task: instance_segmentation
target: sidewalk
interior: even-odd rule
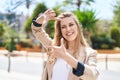
[[[45,58],[44,54],[36,53],[31,53],[29,52],[26,58],[26,54],[24,51],[23,54],[25,54],[25,56],[21,56],[13,57],[11,59],[12,66],[11,67],[11,71],[9,74],[7,71],[8,60],[7,57],[0,55],[0,80],[40,80],[43,68],[43,58],[45,61],[44,57]],[[100,74],[98,78],[98,80],[120,80],[120,54],[117,54],[113,55],[113,54],[106,56],[108,57],[108,61],[107,66],[108,64],[108,70],[106,70],[106,64],[105,62],[106,54],[98,54],[97,58],[98,60],[97,67],[100,72]]]
[[[108,70],[102,70],[101,69],[100,74],[98,78],[98,80],[120,80],[120,70],[119,72],[113,71],[108,71],[110,70],[106,71]]]
[[[40,80],[40,76],[30,75],[22,73],[14,72],[7,73],[9,72],[2,70],[0,70],[0,80]]]
[[[38,76],[32,75],[30,75],[22,73],[13,72],[9,73],[3,70],[0,70],[0,80],[41,80],[41,77],[37,75]],[[99,80],[120,80],[120,72],[108,71],[101,71],[99,76],[98,79]]]
[[[16,57],[11,57],[11,66],[10,73],[7,72],[8,66],[8,58],[5,56],[0,56],[0,80],[39,80],[41,79],[41,75],[43,70],[43,60],[41,58],[37,57],[22,57],[24,56]]]

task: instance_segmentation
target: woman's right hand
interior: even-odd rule
[[[45,19],[45,20],[49,21],[50,20],[55,20],[55,18],[56,14],[54,10],[50,9],[46,10],[43,14],[43,15]]]
[[[56,17],[56,14],[54,10],[50,9],[46,10],[43,14],[39,14],[38,19],[37,17],[36,22],[40,23],[41,25],[42,23],[43,28],[49,20],[55,20],[56,19],[55,15]]]

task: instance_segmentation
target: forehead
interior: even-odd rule
[[[71,17],[65,17],[67,18],[63,18],[61,21],[61,25],[69,24],[70,23],[74,23],[75,22],[73,18]]]

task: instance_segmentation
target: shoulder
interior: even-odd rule
[[[97,53],[98,52],[90,47],[85,47],[85,51],[87,55],[92,55],[92,54],[96,55]]]

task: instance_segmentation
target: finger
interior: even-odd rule
[[[54,10],[50,9],[48,9],[45,13],[45,14],[49,14],[54,12],[55,14]]]
[[[49,9],[44,12],[47,13],[51,11],[53,9]]]

